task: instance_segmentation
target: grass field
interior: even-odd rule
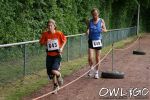
[[[40,71],[39,71],[34,74],[28,75],[20,80],[21,79],[8,83],[10,84],[6,84],[1,87],[0,88],[0,100],[19,100],[24,96],[28,95],[35,91],[36,91],[45,85],[48,84],[48,79],[46,74],[46,70],[45,69]],[[62,65],[62,73],[64,77],[71,74],[76,71],[80,69],[86,65],[87,65],[87,56],[84,56],[84,57],[69,61],[70,62],[63,62]],[[115,47],[117,48],[121,48],[125,46],[127,44],[132,43],[135,39],[135,37],[130,37],[132,38],[129,38],[125,40],[115,43]],[[106,47],[102,50],[102,55],[103,55],[112,47],[110,46]],[[34,62],[34,61],[30,61],[32,66],[32,62]],[[37,58],[36,61],[35,61],[36,63],[38,60]],[[44,65],[40,65],[38,66],[42,66]]]

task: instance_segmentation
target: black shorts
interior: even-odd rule
[[[54,75],[53,76],[52,70],[59,70],[60,66],[61,58],[62,60],[61,55],[55,56],[48,56],[47,54],[46,61],[46,65],[47,73],[50,79],[52,79]]]
[[[97,50],[101,50],[103,48],[101,47],[93,47],[92,40],[89,39],[88,42],[88,48]],[[101,41],[102,41],[102,40],[101,39]]]

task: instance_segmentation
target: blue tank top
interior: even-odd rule
[[[92,40],[98,40],[102,39],[102,33],[101,35],[102,31],[102,29],[101,25],[102,21],[100,18],[97,24],[94,24],[94,23],[93,19],[90,20],[89,29],[89,39]]]

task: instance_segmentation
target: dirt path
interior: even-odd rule
[[[131,93],[135,95],[138,93],[136,88],[137,88],[142,91],[143,90],[146,94],[146,89],[150,89],[150,35],[149,35],[142,37],[141,42],[142,47],[142,51],[146,51],[146,55],[134,55],[133,56],[132,51],[137,49],[138,43],[137,43],[132,47],[124,51],[115,50],[115,58],[114,67],[119,71],[121,71],[125,73],[125,78],[123,79],[102,79],[102,78],[95,80],[97,79],[90,78],[87,76],[82,77],[81,79],[59,91],[60,92],[56,95],[53,94],[38,100],[104,100],[108,99],[115,100],[119,98],[122,100],[124,100],[120,98],[124,98],[126,100],[132,99],[133,100],[137,99],[138,100],[150,100],[150,93],[149,93],[145,96],[140,96],[134,97],[130,97]],[[52,90],[51,85],[47,85],[40,90],[32,94],[31,96],[24,98],[24,100],[29,100],[36,97],[40,96]],[[101,71],[111,70],[111,54],[107,56],[107,57],[101,64]],[[65,83],[67,83],[74,79],[78,77],[86,71],[89,69],[86,67],[70,76],[65,78]],[[106,95],[106,97],[100,96],[99,97],[99,92],[101,95],[102,94],[106,93],[106,89],[106,88],[111,90],[115,88],[117,90],[119,87],[120,91],[120,95],[118,93],[117,97],[113,96]],[[124,96],[119,96],[121,95],[121,88],[123,91],[123,93],[128,93],[128,94]],[[105,90],[101,93],[100,92],[101,88],[105,88]],[[129,91],[132,88],[136,89],[130,93]]]

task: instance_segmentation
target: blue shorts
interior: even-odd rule
[[[50,79],[52,79],[54,76],[52,72],[52,70],[59,70],[60,64],[62,57],[61,59],[61,55],[53,56],[48,56],[47,54],[46,61],[46,65],[47,73]]]

